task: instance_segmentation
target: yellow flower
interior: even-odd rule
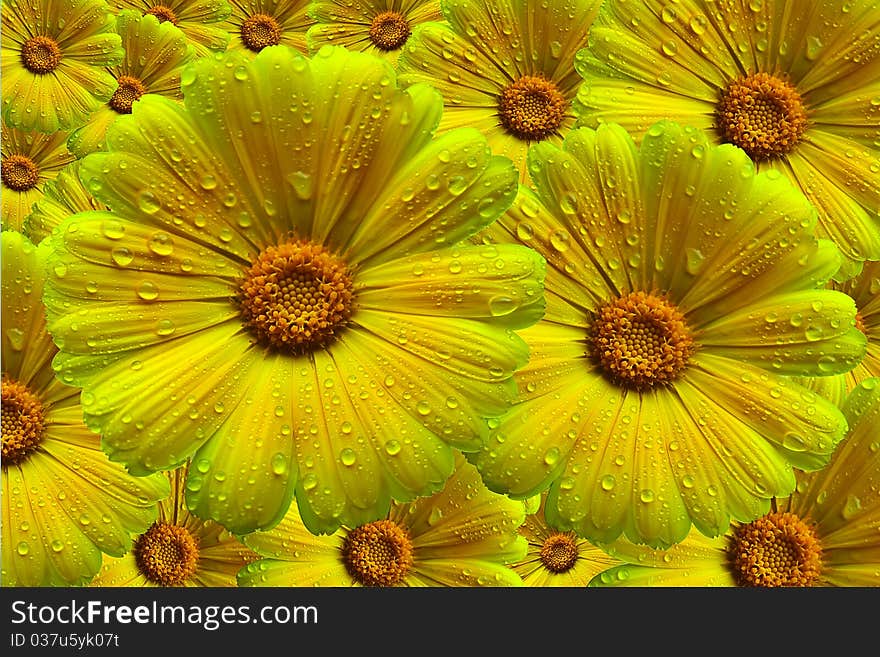
[[[114,19],[104,0],[5,0],[2,4],[2,49],[0,55],[2,74],[3,120],[12,127],[49,133],[77,128],[100,103],[109,99],[114,89],[113,78],[102,68],[118,63],[123,55],[119,36],[113,31]]]
[[[387,512],[392,498],[403,501],[439,490],[453,469],[453,447],[474,452],[487,435],[486,419],[504,413],[517,393],[512,373],[527,360],[527,346],[513,331],[535,322],[543,312],[542,257],[523,246],[456,245],[496,219],[515,198],[517,175],[508,159],[492,156],[482,134],[466,129],[431,138],[443,105],[438,94],[424,85],[400,91],[390,65],[372,56],[330,46],[310,60],[280,45],[252,57],[238,53],[194,62],[183,105],[153,94],[143,97],[130,116],[120,117],[107,132],[108,151],[87,155],[80,171],[84,183],[113,213],[79,213],[52,234],[54,253],[46,295],[51,329],[63,351],[54,361],[61,375],[86,388],[85,421],[102,432],[106,451],[138,474],[176,467],[192,456],[186,495],[193,514],[218,521],[236,534],[273,526],[283,517],[295,493],[305,524],[315,532],[362,524]]]
[[[238,570],[260,557],[215,521],[196,518],[186,508],[184,491],[186,466],[167,473],[171,488],[171,494],[159,503],[158,518],[146,531],[133,538],[133,549],[120,558],[105,558],[101,570],[91,582],[91,586],[164,587],[235,587]]]
[[[546,495],[529,499],[526,504],[527,514],[524,523],[518,531],[528,540],[528,548],[524,559],[511,566],[521,576],[525,585],[535,587],[580,587],[588,585],[593,577],[603,571],[619,564],[620,560],[610,556],[603,550],[580,538],[573,532],[567,531],[561,532],[553,528],[547,522],[544,514]]]
[[[111,98],[91,115],[86,123],[72,134],[69,141],[70,150],[79,158],[92,151],[105,149],[104,141],[107,129],[118,116],[131,113],[134,104],[146,93],[158,94],[174,99],[181,99],[180,80],[182,69],[193,57],[194,51],[181,31],[168,21],[160,23],[154,15],[141,15],[131,10],[120,12],[117,17],[116,28],[122,40],[125,56],[121,63],[108,69],[117,86]]]
[[[595,543],[612,541],[623,532],[630,540],[661,547],[684,539],[692,523],[707,536],[725,532],[731,518],[749,522],[767,511],[770,497],[789,494],[795,485],[793,467],[811,470],[825,465],[847,426],[839,408],[786,377],[831,375],[851,369],[865,354],[865,336],[855,328],[855,305],[845,293],[820,288],[839,267],[840,257],[834,244],[814,238],[815,211],[797,189],[775,172],[758,174],[744,152],[730,145],[711,146],[702,132],[665,121],[649,129],[639,151],[623,128],[610,124],[570,132],[562,150],[550,144],[533,145],[529,161],[535,191],[522,187],[519,200],[487,232],[498,241],[527,243],[548,259],[546,286],[547,310],[542,321],[520,333],[530,346],[530,363],[516,375],[522,399],[491,433],[487,445],[473,458],[490,488],[524,498],[550,487],[545,512],[552,527],[574,531]]]
[[[594,127],[605,121],[619,123],[639,141],[651,125],[664,117],[708,131],[715,143],[732,143],[746,150],[760,171],[774,169],[800,187],[819,212],[818,235],[835,241],[845,257],[842,279],[858,272],[858,261],[880,259],[880,61],[880,14],[875,0],[857,0],[845,3],[816,0],[765,0],[761,2],[686,0],[682,2],[609,0],[605,3],[592,31],[589,48],[582,52],[576,67],[586,81],[578,96],[579,125]]]
[[[63,168],[74,160],[74,155],[69,152],[66,145],[68,132],[56,132],[52,134],[18,130],[10,127],[4,122],[2,126],[0,173],[2,181],[2,229],[20,231],[27,216],[31,213],[34,203],[41,199],[46,188],[46,183],[56,177]]]
[[[846,392],[850,391],[859,383],[868,378],[880,376],[880,261],[865,262],[861,274],[843,283],[834,282],[832,287],[846,293],[854,299],[857,308],[856,325],[867,337],[867,351],[863,360],[851,371],[846,374]]]
[[[489,491],[482,483],[476,470],[459,455],[456,459],[456,470],[442,491],[406,504],[393,504],[387,516],[355,527],[343,527],[331,536],[315,536],[305,528],[293,508],[277,527],[267,532],[256,532],[243,537],[244,542],[266,558],[249,564],[238,574],[241,586],[410,586],[522,586],[522,580],[508,565],[523,558],[526,548],[525,539],[517,534],[517,528],[524,522],[524,504]]]
[[[572,103],[581,80],[574,67],[575,55],[586,43],[591,24],[601,4],[600,0],[567,0],[563,2],[539,3],[526,0],[450,0],[441,4],[447,23],[429,23],[416,27],[398,63],[402,85],[427,81],[443,94],[445,106],[440,125],[440,131],[463,126],[474,126],[487,136],[493,152],[510,157],[518,168],[523,183],[527,180],[526,155],[530,144],[543,141],[560,144],[563,136],[576,123]]]
[[[424,22],[442,20],[439,0],[367,0],[363,3],[353,4],[345,0],[323,0],[311,3],[309,14],[317,22],[309,30],[307,36],[310,49],[314,52],[324,45],[333,44],[359,51],[366,51],[385,58],[391,63],[395,64],[414,27]]]
[[[112,10],[118,12],[128,9],[136,10],[145,15],[153,15],[161,22],[170,22],[182,31],[193,48],[196,57],[204,57],[226,49],[230,36],[224,28],[223,21],[228,18],[231,12],[231,5],[224,0],[108,0]]]
[[[308,52],[306,34],[309,28],[314,22],[307,14],[310,4],[309,0],[230,0],[232,12],[225,26],[230,35],[229,50],[253,54],[261,51],[266,47],[280,44],[292,47],[304,53]]]
[[[44,284],[48,242],[36,247],[18,232],[2,232],[2,492],[2,586],[59,586],[84,584],[99,570],[102,554],[120,555],[131,547],[130,533],[144,530],[156,517],[155,502],[168,492],[168,485],[159,477],[133,478],[119,465],[111,463],[99,447],[100,438],[82,424],[79,389],[66,385],[55,378],[50,360],[57,351],[46,330],[43,306],[40,299]]]
[[[618,542],[607,547],[608,551],[629,563],[605,572],[593,579],[591,586],[733,586],[756,587],[829,586],[880,586],[880,455],[876,430],[880,415],[880,379],[872,378],[861,382],[848,397],[843,408],[851,428],[826,468],[812,473],[797,472],[797,489],[789,499],[776,500],[770,513],[750,523],[736,523],[722,536],[711,539],[693,532],[685,541],[664,551]]]

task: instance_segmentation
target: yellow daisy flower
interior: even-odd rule
[[[2,232],[2,498],[2,586],[59,586],[84,584],[100,569],[102,554],[120,555],[131,547],[130,533],[142,531],[156,518],[155,502],[169,491],[161,477],[133,478],[120,465],[111,463],[99,447],[100,438],[82,424],[79,389],[68,386],[56,379],[50,362],[57,351],[46,330],[43,306],[40,299],[44,284],[48,242],[36,247],[17,231]]]
[[[561,149],[547,143],[531,147],[529,164],[536,191],[523,188],[517,203],[487,231],[499,241],[527,243],[548,259],[544,320],[521,333],[531,347],[530,363],[516,375],[522,399],[493,431],[487,444],[474,458],[490,489],[526,498],[550,487],[545,511],[550,524],[561,531],[570,529],[595,543],[612,541],[623,532],[630,540],[665,547],[686,537],[692,523],[703,533],[714,536],[726,530],[731,518],[748,522],[766,512],[771,497],[790,493],[795,484],[792,466],[810,470],[826,464],[847,426],[838,407],[785,377],[832,375],[852,368],[865,353],[865,337],[855,326],[855,306],[847,294],[820,288],[837,269],[841,258],[832,243],[814,238],[815,211],[799,191],[773,171],[759,175],[744,152],[730,145],[711,146],[702,132],[663,121],[648,131],[639,151],[620,125],[571,131]]]
[[[359,51],[366,51],[385,58],[394,65],[414,27],[425,22],[442,20],[439,0],[369,0],[355,5],[345,0],[324,0],[311,3],[309,15],[318,22],[309,29],[307,36],[310,49],[314,51],[324,45],[333,44]]]
[[[47,293],[51,329],[63,351],[54,361],[60,375],[85,386],[87,423],[103,432],[105,450],[138,474],[175,467],[192,456],[186,495],[194,515],[219,521],[237,535],[279,523],[296,491],[300,512],[310,531],[330,533],[341,525],[356,526],[384,514],[392,502],[438,491],[453,469],[453,447],[473,452],[487,436],[486,419],[504,413],[517,393],[512,373],[527,360],[527,345],[512,331],[535,322],[543,311],[543,258],[525,246],[455,246],[494,220],[509,206],[515,195],[517,174],[508,159],[492,156],[480,132],[466,129],[431,139],[443,105],[438,93],[424,85],[401,91],[387,62],[329,45],[311,60],[283,46],[267,48],[255,58],[240,53],[195,61],[184,90],[186,106],[149,94],[107,131],[108,152],[88,155],[81,166],[83,182],[113,213],[83,213],[68,220],[51,235],[55,251]]]
[[[832,283],[833,288],[843,291],[853,298],[857,308],[856,325],[867,337],[867,351],[863,360],[852,370],[845,375],[847,393],[859,383],[868,378],[880,376],[880,261],[865,262],[860,274],[844,283]]]
[[[0,179],[2,183],[2,229],[21,231],[25,218],[32,212],[32,207],[43,195],[47,182],[55,178],[63,168],[74,160],[74,155],[69,152],[66,143],[69,133],[61,132],[50,134],[28,131],[23,131],[9,127],[4,121],[0,141]]]
[[[594,576],[620,563],[620,561],[570,531],[559,532],[547,523],[544,513],[546,496],[537,496],[526,501],[527,515],[518,532],[527,539],[528,547],[525,558],[511,566],[521,577],[525,585],[533,587],[582,587],[588,585]]]
[[[196,518],[186,509],[184,493],[186,466],[167,473],[172,493],[159,503],[158,518],[146,531],[133,538],[133,549],[120,558],[106,558],[100,571],[91,582],[91,586],[151,587],[235,587],[238,570],[260,557],[215,521]]]
[[[835,241],[847,259],[840,275],[845,278],[857,272],[857,261],[880,259],[880,56],[880,11],[875,0],[857,0],[845,3],[816,0],[764,0],[760,2],[688,0],[674,4],[658,0],[637,1],[608,0],[593,27],[589,46],[575,64],[585,81],[578,98],[579,125],[594,127],[605,121],[619,123],[639,140],[654,122],[666,118],[707,130],[715,143],[731,143],[745,149],[760,170],[774,169],[799,186],[819,212],[818,235]]]
[[[561,2],[538,3],[527,0],[450,0],[442,4],[442,11],[449,24],[431,23],[416,27],[398,63],[402,85],[426,81],[443,93],[445,104],[439,130],[471,125],[486,134],[493,152],[510,157],[518,168],[523,183],[527,180],[526,157],[530,144],[543,141],[560,144],[563,136],[576,123],[572,103],[581,80],[574,67],[575,54],[586,45],[589,30],[601,4],[600,0],[565,0]]]
[[[2,0],[2,48],[0,52],[0,66],[2,73],[3,118],[6,123],[19,129],[53,133],[59,130],[69,130],[81,125],[96,107],[111,96],[115,87],[111,76],[102,68],[118,63],[123,55],[119,36],[113,31],[114,18],[103,0]]]
[[[121,11],[117,17],[116,29],[121,37],[126,56],[120,64],[108,69],[118,85],[111,98],[91,115],[86,123],[72,134],[69,141],[70,150],[79,158],[93,151],[104,149],[106,131],[118,116],[131,113],[134,104],[146,93],[157,94],[174,99],[182,99],[180,80],[183,67],[193,59],[194,51],[183,32],[167,21],[160,23],[154,15],[141,15],[134,11]]]
[[[524,521],[525,509],[522,503],[491,492],[482,484],[478,472],[459,455],[456,459],[456,470],[441,492],[404,504],[393,504],[386,517],[353,527],[343,527],[331,536],[315,536],[305,528],[298,514],[292,509],[275,529],[265,532],[256,532],[243,537],[244,542],[266,558],[249,564],[238,574],[241,586],[356,586],[379,587],[403,586],[414,587],[437,586],[522,586],[522,580],[508,565],[524,557],[526,541],[516,530]]]
[[[880,587],[880,455],[876,429],[880,416],[880,379],[870,378],[855,387],[843,407],[851,428],[827,467],[812,473],[797,472],[797,488],[790,498],[775,501],[771,512],[750,523],[736,523],[722,536],[712,539],[693,532],[681,543],[663,552],[620,542],[608,546],[609,552],[628,562],[595,577],[590,586],[730,586],[753,587],[837,586]]]
[[[193,48],[195,57],[209,56],[216,52],[226,50],[230,37],[223,24],[224,20],[228,18],[232,10],[230,4],[225,0],[107,0],[111,7],[116,13],[128,9],[136,10],[145,15],[153,15],[161,22],[170,22],[182,31]]]
[[[310,0],[229,0],[233,10],[225,26],[230,35],[229,50],[255,54],[269,46],[280,44],[293,47],[304,53],[308,52],[306,32],[314,22],[308,15]]]

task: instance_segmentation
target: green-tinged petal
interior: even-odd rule
[[[107,209],[106,207],[94,198],[83,185],[79,178],[81,160],[76,160],[61,170],[56,178],[45,183],[42,197],[34,204],[33,211],[24,222],[23,231],[36,244],[46,237],[67,218],[78,212]]]
[[[648,587],[711,587],[734,586],[734,581],[719,559],[719,563],[684,569],[670,569],[652,568],[634,565],[624,565],[615,567],[605,571],[591,580],[589,587],[618,587],[622,586],[643,588]]]
[[[338,587],[355,586],[352,579],[338,555],[338,549],[334,548],[329,554],[320,553],[316,558],[308,552],[304,552],[302,561],[285,561],[270,559],[263,559],[248,565],[240,571],[237,580],[239,586],[248,587],[258,586],[275,587],[300,587],[323,586]]]

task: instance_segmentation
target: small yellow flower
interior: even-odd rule
[[[229,0],[232,8],[231,15],[224,25],[230,35],[229,50],[255,54],[267,47],[281,44],[293,47],[304,53],[308,52],[306,33],[314,21],[308,16],[309,0]]]
[[[107,0],[112,10],[118,13],[127,9],[137,10],[144,15],[153,15],[162,23],[169,22],[182,31],[193,48],[196,57],[204,57],[226,49],[230,38],[222,22],[229,17],[232,9],[227,0]]]

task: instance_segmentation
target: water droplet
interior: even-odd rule
[[[133,260],[133,256],[130,250],[124,247],[116,247],[111,252],[111,256],[115,264],[121,267],[127,267]]]
[[[137,294],[142,300],[151,301],[157,299],[159,295],[158,287],[152,281],[142,281],[137,290]]]
[[[340,453],[340,460],[345,466],[349,467],[354,465],[356,461],[356,453],[350,448],[344,448]]]
[[[399,441],[394,439],[389,439],[391,440],[386,441],[384,446],[387,454],[394,456],[400,453],[401,449],[401,445]]]
[[[163,232],[158,232],[153,234],[148,243],[148,248],[154,253],[161,256],[169,256],[173,251],[173,244],[170,234]]]
[[[613,489],[615,485],[615,479],[613,475],[608,474],[602,477],[600,481],[601,488],[606,491],[609,491]]]
[[[288,469],[288,461],[285,455],[281,453],[275,453],[271,460],[271,468],[273,473],[277,475],[282,475],[286,473]]]

